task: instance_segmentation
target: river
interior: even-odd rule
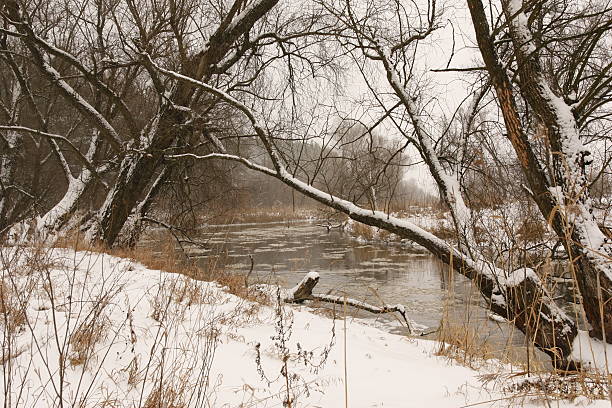
[[[194,247],[188,249],[190,256],[203,265],[213,262],[221,263],[230,271],[248,272],[251,266],[249,255],[253,257],[253,271],[250,276],[250,283],[277,283],[284,287],[293,287],[309,270],[320,273],[320,281],[314,293],[329,293],[346,296],[377,305],[402,303],[406,308],[407,315],[418,324],[433,330],[439,326],[442,316],[446,316],[448,321],[463,325],[476,333],[480,341],[486,340],[495,355],[495,349],[508,349],[508,343],[517,349],[512,354],[523,354],[524,337],[509,324],[490,319],[483,301],[471,281],[456,273],[424,251],[418,251],[410,244],[360,241],[347,233],[337,230],[329,231],[313,222],[295,221],[287,222],[224,225],[207,228],[207,245],[205,249]],[[408,334],[395,317],[387,315],[374,315],[363,312],[356,315],[392,333]]]

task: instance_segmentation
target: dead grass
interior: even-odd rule
[[[173,292],[174,301],[178,303],[184,303],[188,306],[196,304],[210,303],[209,297],[198,282],[184,275],[183,277],[179,278]]]
[[[151,317],[160,323],[168,319],[170,314],[175,318],[183,318],[189,307],[196,304],[213,304],[215,300],[211,292],[206,290],[204,286],[199,282],[186,276],[179,275],[175,277],[168,277],[161,282],[157,291],[156,296],[152,297],[150,301],[152,313]]]
[[[367,241],[372,241],[374,237],[374,227],[357,222],[356,222],[352,224],[352,232],[354,236],[362,238],[366,240]]]
[[[429,233],[430,232],[439,238],[445,240],[451,240],[457,238],[457,234],[454,227],[447,226],[444,222],[438,222],[438,224],[430,228],[429,229]]]
[[[225,267],[227,260],[227,256],[224,252],[216,256],[209,257],[207,264],[202,267],[195,266],[191,269],[185,275],[197,280],[214,281],[226,288],[229,293],[245,299],[256,301],[258,300],[248,288],[247,275],[246,274],[233,271],[229,273]]]
[[[48,248],[41,244],[34,244],[36,245],[29,246],[27,251],[21,250],[19,251],[20,257],[20,262],[15,265],[13,265],[11,269],[14,276],[26,276],[31,275],[36,272],[45,271],[61,267],[61,261],[52,257],[51,258]]]
[[[443,322],[438,332],[438,348],[435,355],[444,356],[456,361],[462,365],[475,369],[481,368],[486,361],[496,356],[493,349],[489,344],[487,340],[481,337],[475,328],[466,326],[461,324],[457,325],[447,321]]]
[[[502,391],[509,406],[520,406],[526,401],[534,402],[539,401],[545,406],[550,406],[551,400],[574,400],[579,397],[591,401],[609,398],[612,378],[596,372],[584,371],[574,373],[558,372],[537,357],[535,345],[529,344],[521,347],[508,344],[502,350],[498,350],[488,340],[481,337],[476,329],[459,322],[453,324],[443,320],[439,333],[436,355],[445,357],[459,364],[486,373],[478,375],[484,386],[489,384]],[[530,357],[526,361],[524,356],[528,353]]]
[[[10,335],[14,334],[20,330],[26,324],[26,315],[18,295],[13,288],[13,285],[4,279],[0,280],[0,314],[2,318],[0,321],[0,326]]]
[[[91,319],[83,321],[70,337],[71,352],[67,358],[72,366],[85,365],[95,353],[95,347],[104,339],[111,321],[104,316],[93,316]]]
[[[189,259],[185,255],[176,245],[173,238],[166,236],[155,248],[147,247],[138,247],[129,249],[123,248],[109,248],[99,245],[92,245],[85,242],[82,236],[65,236],[55,242],[55,247],[72,249],[76,251],[86,251],[106,253],[113,256],[131,259],[142,264],[150,269],[180,274],[196,280],[205,281],[214,281],[226,288],[229,293],[247,299],[256,301],[261,300],[257,297],[253,297],[253,293],[246,287],[245,275],[237,272],[227,272],[223,253],[215,257],[211,257],[207,265],[201,266]],[[188,295],[197,298],[198,294],[194,293],[188,294],[188,288],[183,287],[184,297]]]
[[[117,353],[118,358],[126,357],[116,370],[108,374],[113,382],[126,381],[131,390],[141,387],[146,391],[137,406],[161,408],[181,408],[193,405],[193,392],[199,387],[198,406],[213,406],[208,401],[216,391],[207,384],[220,335],[232,336],[240,325],[249,324],[257,319],[260,305],[246,300],[230,300],[237,304],[228,311],[219,311],[216,306],[229,301],[226,295],[203,280],[216,280],[235,293],[249,293],[243,277],[225,273],[221,263],[199,267],[191,262],[168,241],[158,248],[138,248],[134,250],[108,249],[86,245],[77,237],[65,238],[56,245],[80,251],[96,251],[137,261],[150,268],[179,273],[175,275],[163,275],[159,287],[159,331],[165,334],[155,338],[149,355],[138,352],[137,341],[147,341],[147,334],[133,324],[132,299],[124,298],[122,277],[134,270],[130,262],[107,262],[105,279],[91,281],[93,267],[76,257],[46,248],[24,247],[14,249],[14,261],[8,262],[7,257],[0,258],[3,275],[0,281],[0,320],[5,338],[1,362],[6,373],[13,373],[17,383],[5,383],[5,392],[27,396],[26,381],[21,378],[23,365],[11,364],[14,358],[31,351],[20,343],[12,343],[12,338],[30,336],[41,349],[40,355],[42,371],[59,363],[58,373],[73,372],[80,373],[80,380],[71,383],[84,399],[74,406],[122,407],[127,403],[118,397],[113,387],[101,390],[103,397],[92,406],[90,377],[95,379],[111,347],[125,342],[124,354]],[[190,347],[165,342],[166,334],[183,324],[185,317],[200,322],[202,329],[188,333]],[[56,396],[60,401],[69,383],[53,371]],[[39,301],[46,319],[28,321],[25,311],[39,306],[34,300]],[[205,303],[215,306],[206,308],[195,308],[191,306]],[[37,330],[36,324],[48,325],[46,330]],[[87,268],[86,272],[77,272],[77,268]],[[194,384],[195,375],[199,383]]]
[[[555,373],[545,372],[518,382],[512,382],[512,377],[500,378],[505,384],[509,384],[504,387],[504,392],[512,395],[516,398],[526,395],[540,395],[545,398],[574,400],[579,397],[585,397],[590,400],[595,400],[608,399],[609,395],[610,379],[605,376],[592,373],[581,372],[574,375],[560,375]],[[514,377],[525,373],[518,373],[513,375]]]
[[[281,206],[279,207],[273,207],[238,209],[230,211],[226,211],[214,218],[214,223],[221,224],[250,223],[257,223],[280,222],[286,221],[312,218],[317,212],[316,208],[294,208],[290,206]]]
[[[187,408],[189,404],[182,400],[190,394],[183,389],[177,389],[169,384],[163,384],[154,388],[148,396],[144,403],[143,408]]]
[[[482,337],[481,331],[478,325],[470,321],[469,312],[451,313],[456,306],[449,301],[445,306],[437,338],[438,343],[437,355],[446,357],[462,365],[487,373],[479,376],[484,383],[491,382],[506,395],[509,406],[519,406],[524,401],[539,401],[549,407],[552,400],[571,400],[582,398],[590,401],[595,400],[612,398],[612,375],[595,370],[584,370],[576,372],[559,371],[554,369],[548,357],[543,354],[532,341],[525,340],[523,335],[510,322],[507,327],[505,345]],[[467,299],[467,311],[471,304],[479,304],[473,299]],[[540,233],[539,227],[533,226],[530,232]],[[448,299],[454,299],[452,289]],[[473,296],[479,296],[476,289]]]
[[[517,230],[517,236],[526,242],[543,242],[545,239],[545,235],[547,231],[545,225],[539,218],[535,217],[526,217],[521,220]]]
[[[164,242],[157,248],[138,248],[131,250],[117,249],[93,248],[74,237],[59,241],[56,245],[74,249],[104,252],[114,256],[133,259],[152,269],[156,269],[180,274],[185,277],[176,280],[165,292],[174,302],[188,305],[210,302],[202,288],[193,280],[214,281],[227,288],[228,292],[249,300],[258,300],[246,284],[244,275],[226,272],[223,254],[210,258],[208,265],[198,266],[184,257],[171,241]],[[478,334],[477,329],[464,323],[458,324],[449,321],[448,315],[441,325],[438,335],[439,346],[437,353],[474,369],[482,368],[486,361],[494,357],[499,358],[500,353]],[[574,398],[579,395],[584,395],[590,398],[600,398],[608,395],[601,390],[610,385],[610,378],[584,375],[569,382],[567,378],[538,376],[535,381],[521,382],[507,388],[507,392],[513,394],[539,393],[564,398]],[[85,364],[88,349],[99,341],[103,329],[92,323],[78,329],[71,340],[71,344],[74,355],[69,358],[72,365]],[[183,393],[173,389],[171,385],[152,390],[145,402],[145,407],[157,407],[180,408],[184,406],[178,397]],[[10,291],[4,289],[5,283],[0,281],[1,311],[4,316],[14,316],[14,327],[23,326],[18,311],[13,311]],[[542,225],[525,218],[518,229],[518,234],[526,241],[538,239],[545,232]],[[353,223],[353,233],[371,241],[375,235],[373,228],[359,223]],[[457,237],[454,230],[439,223],[437,228],[431,231],[442,239]],[[130,366],[130,377],[134,383],[138,383],[138,361],[134,361]],[[502,350],[503,362],[510,362],[519,368],[523,363],[512,359],[511,354],[508,350]],[[31,267],[47,267],[43,258],[33,257]],[[256,315],[257,307],[243,309],[241,313]],[[153,309],[162,314],[164,305],[161,301],[168,298],[160,298],[160,304]],[[534,367],[529,367],[526,372],[539,373]],[[162,317],[158,315],[156,320],[161,321]],[[229,321],[221,321],[225,326]],[[540,371],[547,375],[551,372]],[[525,350],[530,353],[528,345]]]

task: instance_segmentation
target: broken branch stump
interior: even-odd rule
[[[399,313],[402,317],[409,330],[412,334],[412,329],[406,314],[404,306],[400,304],[394,305],[387,305],[377,306],[343,296],[312,294],[314,288],[318,283],[320,278],[319,274],[315,272],[309,272],[296,286],[288,290],[284,301],[288,303],[302,303],[305,301],[317,301],[344,305],[345,304],[349,306],[376,314],[391,313]]]

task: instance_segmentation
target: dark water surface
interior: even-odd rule
[[[293,287],[308,271],[317,271],[321,277],[314,293],[329,293],[346,296],[378,305],[382,303],[405,305],[409,317],[417,323],[430,328],[437,328],[444,313],[450,317],[450,321],[463,322],[482,339],[488,339],[491,347],[503,349],[508,343],[518,346],[523,345],[524,337],[506,323],[499,323],[490,319],[478,292],[466,278],[450,271],[449,267],[441,263],[424,251],[420,251],[408,243],[360,242],[348,234],[335,230],[329,231],[311,222],[226,225],[207,229],[209,249],[190,248],[190,255],[204,265],[210,262],[222,262],[231,270],[248,272],[251,265],[249,255],[253,256],[254,266],[249,282],[278,283],[285,287]],[[391,315],[379,316],[360,312],[359,316],[369,320],[389,331],[397,333],[407,333]]]

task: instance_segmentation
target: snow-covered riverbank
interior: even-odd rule
[[[587,405],[589,400],[581,396],[574,401],[552,402],[532,389],[522,392],[528,396],[514,399],[504,391],[511,369],[491,363],[489,368],[478,372],[434,355],[436,343],[393,335],[349,319],[324,317],[305,307],[259,303],[233,296],[214,283],[195,281],[179,275],[149,269],[133,261],[102,254],[56,249],[33,254],[31,250],[6,249],[2,251],[3,372],[2,405],[13,407],[228,407],[279,407],[289,400],[292,407],[435,407],[540,405],[546,400],[550,406]],[[591,407],[608,407],[609,401],[595,401]]]

